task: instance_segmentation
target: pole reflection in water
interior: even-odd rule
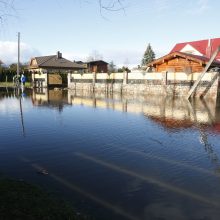
[[[22,86],[20,87],[21,86],[15,87],[14,88],[14,96],[18,98],[19,100],[20,117],[20,118],[22,130],[22,134],[24,138],[26,136],[25,131],[24,119],[23,110],[22,103],[22,99],[24,99],[26,95],[24,89],[24,87]]]

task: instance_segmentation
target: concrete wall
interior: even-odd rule
[[[161,72],[151,73],[140,71],[134,71],[130,73],[115,73],[109,74],[105,73],[101,73],[93,74],[95,73],[79,74],[74,73],[68,75],[68,86],[70,89],[94,91],[117,92],[121,93],[140,94],[156,94],[165,95],[186,96],[195,81],[201,73],[185,74],[187,73],[169,73]],[[216,99],[219,81],[219,73],[213,72],[208,72],[203,78],[200,84],[195,92],[194,96],[198,96],[209,97]]]
[[[163,80],[166,73],[162,72],[153,72],[149,73],[144,71],[140,71],[136,70],[138,71],[133,71],[127,74],[128,75],[127,78],[130,79],[153,80]],[[201,73],[197,73],[187,74],[183,72],[178,72],[174,73],[168,72],[167,75],[167,80],[181,80],[179,81],[186,80],[196,80]],[[104,80],[111,79],[119,79],[123,80],[124,78],[124,73],[110,73],[112,74],[104,73],[96,73],[96,79],[106,79]],[[84,80],[89,79],[93,79],[93,73],[85,73],[81,74],[77,73],[73,73],[69,76],[73,79],[80,79]],[[203,81],[211,80],[213,73],[209,72],[210,73],[206,73],[202,80]]]

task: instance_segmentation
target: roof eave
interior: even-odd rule
[[[184,53],[178,52],[172,52],[174,53],[170,53],[162,57],[161,57],[156,60],[152,62],[147,65],[149,67],[151,67],[157,64],[161,64],[165,62],[165,60],[169,59],[170,58],[174,58],[178,56],[183,58],[187,58],[196,62],[198,62],[202,64],[205,64],[209,61],[206,61],[196,58]]]
[[[73,70],[86,69],[85,67],[63,67],[51,66],[47,66],[39,65],[39,68],[52,69],[56,69],[61,70],[63,69],[68,70]]]

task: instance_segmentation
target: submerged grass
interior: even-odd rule
[[[9,220],[15,219],[18,220],[22,219],[23,220],[33,220],[37,219],[46,220],[54,220],[58,219],[67,220],[84,220],[89,218],[78,214],[70,205],[63,201],[57,199],[50,195],[46,193],[41,189],[36,186],[34,186],[23,181],[20,181],[8,179],[0,179],[0,219]]]

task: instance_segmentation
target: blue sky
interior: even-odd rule
[[[0,27],[0,59],[7,62],[16,60],[16,32],[21,31],[22,51],[22,62],[28,61],[30,57],[41,55],[46,55],[55,54],[58,50],[62,52],[64,57],[74,60],[85,60],[95,49],[102,55],[104,60],[109,61],[113,60],[117,65],[139,65],[142,57],[148,43],[152,43],[151,44],[158,57],[169,52],[176,43],[181,42],[220,37],[220,29],[218,28],[220,19],[219,11],[220,5],[220,1],[214,0],[190,0],[186,1],[178,0],[122,0],[125,10],[110,12],[103,10],[100,14],[100,9],[98,4],[98,0],[14,0],[14,5],[16,16],[7,18]],[[111,0],[103,0],[104,3]]]

